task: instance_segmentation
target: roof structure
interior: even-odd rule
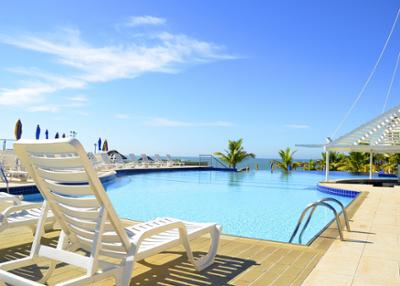
[[[386,112],[364,124],[350,132],[324,145],[327,151],[356,152],[385,153],[400,153],[400,104]]]

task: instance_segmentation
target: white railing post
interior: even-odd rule
[[[372,172],[373,158],[373,154],[371,150],[370,153],[370,157],[369,172],[369,179],[372,179]]]
[[[330,154],[327,148],[325,148],[326,163],[325,170],[325,181],[328,181],[329,175],[329,156],[330,158],[329,154]]]

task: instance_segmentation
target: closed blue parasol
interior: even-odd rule
[[[98,150],[101,151],[102,141],[100,137],[99,136],[98,142],[97,146],[98,144]]]
[[[40,137],[41,130],[39,124],[38,124],[36,128],[36,130],[35,137],[37,141]]]
[[[49,139],[49,133],[47,129],[46,128],[45,134],[45,138],[48,139]]]

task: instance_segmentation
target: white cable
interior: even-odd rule
[[[398,68],[400,59],[400,51],[399,53],[396,62],[395,67],[393,71],[390,83],[387,92],[384,103],[382,111],[383,114],[385,112],[389,96],[390,96],[394,82],[394,80],[395,80]]]
[[[355,100],[335,130],[331,136],[333,138],[334,138],[336,134],[341,128],[351,113],[365,91],[375,72],[377,68],[380,63],[388,44],[395,29],[400,13],[400,9],[399,9],[396,15],[396,17],[392,25],[391,29],[383,47],[375,64],[367,79],[362,88],[358,94]]]

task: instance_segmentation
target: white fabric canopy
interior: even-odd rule
[[[400,153],[400,105],[399,105],[377,117],[339,138],[325,145],[326,151],[359,152],[384,153]]]

